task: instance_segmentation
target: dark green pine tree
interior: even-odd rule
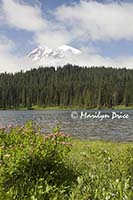
[[[32,69],[26,72],[21,72],[13,74],[7,73],[0,73],[0,108],[3,109],[16,108],[23,107],[31,109],[33,105],[36,105],[44,107],[49,106],[61,106],[59,107],[67,106],[71,107],[74,106],[82,108],[100,108],[107,107],[111,108],[113,106],[118,105],[133,106],[133,69],[119,69],[100,67],[80,67],[76,65],[72,65],[68,64],[63,67],[59,67],[56,69],[53,67],[40,67],[37,69]]]

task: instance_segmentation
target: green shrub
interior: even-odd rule
[[[66,163],[67,156],[70,150],[70,138],[62,133],[61,134],[59,130],[55,130],[53,134],[44,135],[34,129],[32,123],[28,123],[23,127],[10,128],[10,134],[6,129],[2,129],[0,133],[0,158],[1,190],[1,200],[12,199],[35,199],[49,199],[56,196],[59,192],[59,188],[65,189],[64,193],[69,191],[69,187],[68,187],[74,176],[74,172]],[[68,173],[70,175],[67,177]]]
[[[0,200],[133,200],[133,143],[121,143],[98,141],[89,141],[71,140],[71,138],[61,132],[59,127],[55,128],[53,133],[45,135],[30,122],[23,127],[9,127],[0,129]]]

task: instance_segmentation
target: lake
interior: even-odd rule
[[[70,135],[76,138],[86,139],[93,140],[98,140],[100,139],[118,141],[133,141],[133,110],[106,110],[102,111],[94,110],[81,111],[79,110],[75,112],[70,111],[66,110],[62,110],[38,111],[32,110],[30,111],[0,111],[0,126],[16,125],[23,125],[26,121],[33,120],[38,125],[41,127],[42,132],[48,133],[52,132],[52,130],[58,123],[61,127],[61,131]],[[118,116],[117,115],[121,116],[125,115],[126,117],[128,114],[128,118],[117,118]],[[112,119],[112,112],[116,112],[114,114],[114,119]],[[107,118],[105,117],[104,116],[108,116]],[[99,117],[103,116],[103,118]]]

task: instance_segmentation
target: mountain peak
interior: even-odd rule
[[[81,52],[79,49],[77,49],[72,47],[68,45],[63,45],[55,49],[50,48],[46,46],[40,46],[31,51],[28,55],[29,58],[33,61],[39,61],[43,59],[45,63],[45,59],[49,58],[52,59],[59,59],[68,58],[72,56],[76,56],[82,53]]]
[[[80,50],[72,47],[68,45],[63,45],[57,48],[66,52],[69,51],[70,51],[75,54],[80,54],[82,52]]]

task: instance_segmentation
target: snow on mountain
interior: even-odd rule
[[[58,46],[58,50],[60,50],[64,52],[65,53],[69,53],[77,55],[81,53],[81,51],[77,49],[67,45],[63,45],[59,47]]]
[[[68,58],[72,56],[76,56],[82,53],[81,52],[81,51],[77,49],[67,45],[63,45],[61,46],[56,49],[52,49],[48,47],[44,46],[41,47],[41,46],[31,51],[28,55],[29,59],[30,57],[32,61],[39,61],[43,60],[44,61],[50,59],[48,58],[56,60],[61,60],[65,58]]]
[[[39,47],[31,51],[28,55],[28,57],[32,59],[34,61],[36,61],[42,59],[43,57],[47,57],[51,55],[53,52],[54,51],[50,48],[45,46],[41,47]]]

